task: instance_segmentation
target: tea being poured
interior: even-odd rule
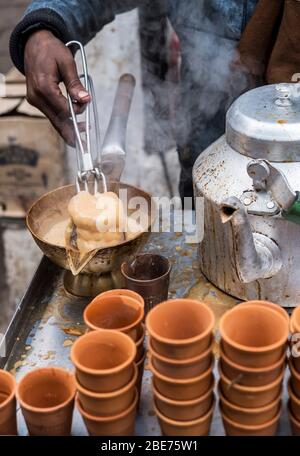
[[[70,200],[68,207],[68,211],[71,221],[66,231],[66,236],[76,236],[72,241],[72,245],[75,245],[80,252],[87,252],[95,249],[102,245],[108,246],[114,243],[121,242],[124,236],[122,231],[124,220],[124,209],[117,195],[112,192],[90,194],[89,192],[81,191]],[[71,234],[70,230],[74,231]]]
[[[69,244],[68,240],[74,235],[74,227],[76,231],[75,240],[72,244],[80,253],[86,253],[101,248],[105,248],[133,238],[146,229],[131,216],[127,214],[123,203],[119,198],[117,194],[113,192],[97,193],[93,195],[86,191],[81,191],[70,199],[68,206],[68,212],[69,218],[60,221],[50,227],[44,238],[47,242],[64,247]]]

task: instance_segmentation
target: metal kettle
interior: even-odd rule
[[[226,133],[200,155],[194,165],[193,174],[195,197],[204,197],[204,237],[199,247],[199,260],[201,270],[209,280],[222,290],[240,299],[261,299],[273,301],[287,307],[293,307],[300,304],[300,283],[298,279],[300,272],[300,197],[298,191],[300,187],[300,98],[298,92],[299,84],[280,84],[260,87],[246,92],[235,101],[227,112],[226,121]]]

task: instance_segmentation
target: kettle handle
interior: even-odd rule
[[[248,175],[252,178],[254,190],[259,192],[263,191],[271,193],[274,202],[280,210],[282,217],[297,224],[300,224],[300,192],[296,191],[296,192],[292,189],[285,175],[276,167],[266,160],[260,159],[256,160],[253,160],[248,163],[247,168]]]

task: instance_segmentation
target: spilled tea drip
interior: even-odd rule
[[[65,240],[69,265],[71,270],[74,275],[78,274],[100,249],[114,246],[131,239],[144,230],[140,224],[134,219],[126,214],[123,203],[115,192],[96,193],[93,195],[86,191],[82,191],[71,198],[68,207],[68,211],[70,219],[65,231]]]

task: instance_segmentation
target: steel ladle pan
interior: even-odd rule
[[[154,221],[156,212],[153,208],[150,194],[136,187],[120,182],[109,181],[108,184],[108,189],[117,193],[119,189],[127,189],[128,202],[132,197],[142,197],[147,201],[148,209],[148,230],[142,233],[138,233],[133,239],[124,241],[111,247],[99,249],[95,256],[91,259],[77,276],[73,276],[69,269],[67,257],[66,249],[57,245],[51,244],[45,240],[45,235],[50,227],[63,220],[68,219],[68,213],[67,208],[69,201],[76,193],[75,185],[70,185],[58,188],[50,192],[45,194],[34,203],[27,214],[26,223],[35,241],[44,254],[49,258],[57,265],[67,270],[64,279],[64,284],[67,291],[76,296],[94,296],[103,291],[113,288],[119,288],[123,286],[123,280],[120,271],[120,267],[123,261],[134,257],[139,250],[145,245],[150,234],[150,229]],[[133,211],[128,210],[128,216]]]

